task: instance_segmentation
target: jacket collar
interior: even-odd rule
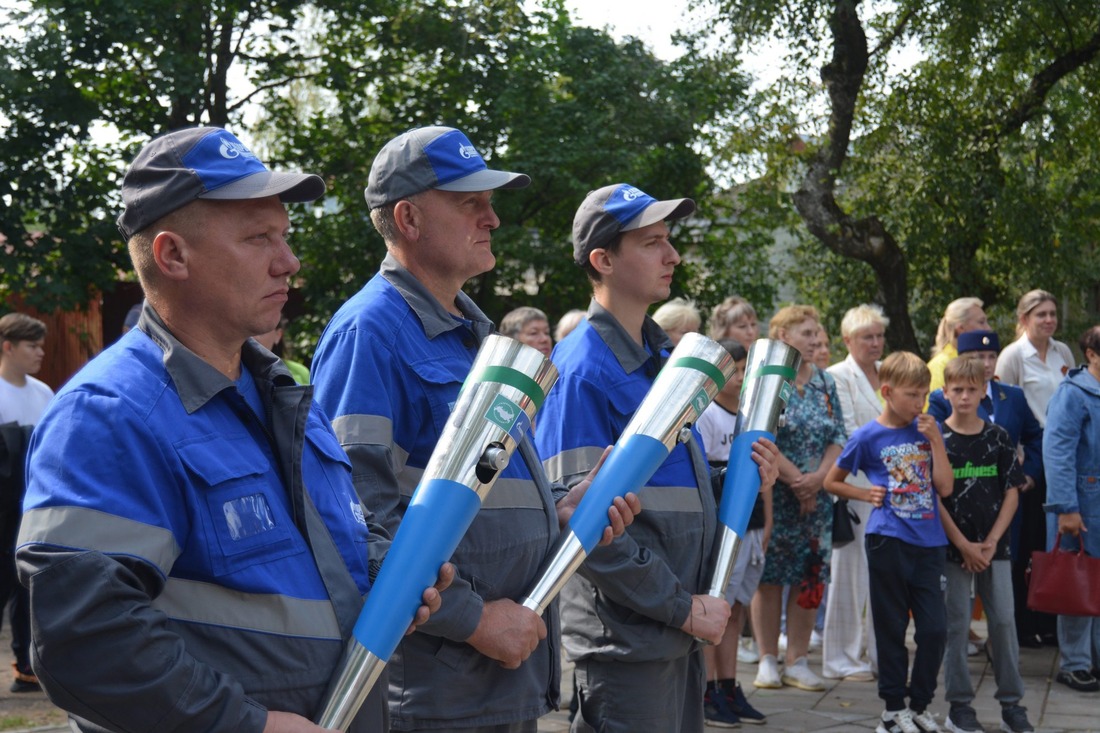
[[[175,338],[154,308],[146,300],[136,327],[147,335],[163,352],[163,363],[187,412],[191,414],[202,407],[216,395],[226,388],[236,389],[235,383],[185,346]],[[243,368],[248,370],[256,381],[261,395],[267,402],[270,386],[288,386],[294,384],[294,380],[279,359],[252,339],[248,339],[242,346],[241,363]]]
[[[380,273],[400,294],[419,319],[428,338],[433,339],[440,334],[457,328],[462,324],[450,313],[439,302],[418,279],[394,258],[391,254],[387,254],[380,267]],[[488,318],[466,294],[460,291],[456,297],[455,304],[464,317],[470,321],[474,332],[480,342],[494,331],[494,325]]]
[[[654,374],[662,367],[673,346],[667,334],[647,315],[644,320],[642,329],[644,342],[652,349],[653,353],[635,342],[611,313],[593,299],[590,304],[587,315],[587,321],[609,348],[626,373],[632,373],[653,358],[657,369]]]

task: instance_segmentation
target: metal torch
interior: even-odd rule
[[[615,498],[641,489],[666,459],[676,443],[688,439],[690,428],[733,374],[735,364],[727,351],[713,340],[696,333],[686,333],[672,353],[571,517],[567,527],[542,565],[537,580],[522,602],[523,606],[541,614],[598,543],[609,522],[607,513]]]
[[[531,423],[559,373],[541,352],[512,339],[494,334],[483,342],[447,422],[414,493],[346,647],[340,667],[332,679],[317,724],[346,732],[414,617],[425,589],[435,583],[440,566],[450,558]]]
[[[762,436],[774,441],[780,417],[788,402],[795,377],[801,363],[801,355],[797,350],[777,339],[757,339],[749,350],[746,365],[746,375],[741,394],[740,405],[741,429],[731,446],[719,511],[719,545],[715,569],[706,594],[723,599],[740,545],[740,539],[744,534],[761,484],[758,465],[752,460],[753,444]]]

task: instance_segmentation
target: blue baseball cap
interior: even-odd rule
[[[137,155],[123,179],[122,196],[125,208],[117,220],[118,229],[127,240],[163,217],[198,199],[227,200],[249,200],[277,195],[285,203],[312,201],[325,194],[325,184],[318,175],[271,171],[236,137],[222,128],[199,127],[170,132],[147,143]]]
[[[578,265],[584,266],[593,250],[605,247],[623,232],[639,229],[661,221],[685,218],[695,211],[695,202],[688,198],[660,201],[630,184],[620,183],[603,187],[589,193],[575,214],[573,229],[574,259]]]
[[[480,153],[463,133],[455,128],[440,126],[430,126],[410,130],[392,139],[383,146],[373,162],[364,194],[368,207],[372,210],[431,189],[450,191],[473,192],[526,187],[530,182],[530,177],[525,174],[489,169]]]

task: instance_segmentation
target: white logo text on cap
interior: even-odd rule
[[[242,156],[254,158],[254,154],[246,147],[242,143],[227,139],[223,139],[219,148],[219,152],[225,159],[233,159]]]
[[[465,159],[473,159],[479,157],[479,155],[476,149],[473,145],[459,145],[459,155]]]
[[[643,194],[641,190],[635,187],[628,187],[623,190],[622,195],[625,201],[633,201]]]

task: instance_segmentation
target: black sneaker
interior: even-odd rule
[[[716,686],[709,685],[705,692],[703,701],[705,721],[707,725],[724,728],[740,728],[740,719],[730,708],[727,699]]]
[[[955,733],[984,733],[985,729],[979,722],[974,708],[968,705],[952,705],[946,720],[945,725],[946,729]]]
[[[1006,733],[1028,733],[1035,730],[1028,720],[1025,707],[1018,705],[1007,705],[1002,707],[1002,722],[1000,728]]]
[[[747,699],[739,682],[735,682],[733,686],[724,690],[728,704],[732,712],[737,715],[741,722],[752,724],[765,724],[767,721],[766,715],[753,707]]]
[[[36,676],[22,673],[17,673],[9,689],[13,693],[38,692],[42,690]]]
[[[1094,692],[1100,690],[1100,682],[1089,672],[1085,670],[1073,670],[1073,671],[1061,670],[1056,677],[1056,681],[1066,685],[1072,689],[1084,692]]]

